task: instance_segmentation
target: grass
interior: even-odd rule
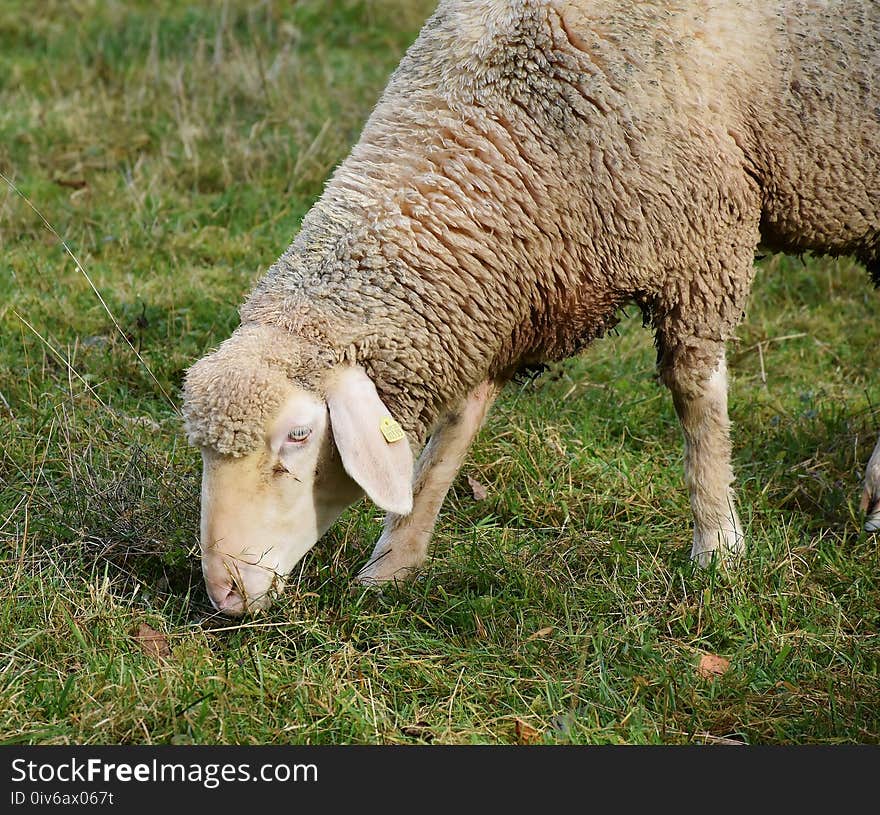
[[[305,560],[282,601],[270,613],[240,623],[212,615],[197,567],[199,455],[185,445],[176,408],[183,369],[233,330],[242,296],[291,239],[329,172],[350,147],[386,79],[433,4],[425,0],[302,0],[296,3],[12,2],[0,7],[0,169],[63,236],[103,296],[121,334],[71,258],[22,197],[0,183],[0,547],[0,741],[36,743],[580,743],[880,743],[879,547],[860,531],[859,479],[877,435],[876,300],[863,270],[848,260],[769,258],[761,262],[749,313],[730,352],[736,464],[750,549],[735,573],[695,571],[687,559],[691,522],[681,474],[681,441],[670,400],[654,379],[652,339],[636,320],[530,386],[511,386],[495,409],[442,513],[429,566],[418,582],[379,594],[351,588],[381,526],[377,511],[366,503],[351,509]],[[161,632],[171,653],[160,660],[139,645],[141,624]],[[695,668],[705,652],[731,660],[723,676],[704,680]],[[466,476],[487,485],[488,498],[474,501]]]

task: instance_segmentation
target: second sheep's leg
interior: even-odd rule
[[[407,517],[389,513],[386,518],[383,532],[376,545],[369,561],[357,576],[359,581],[366,584],[379,584],[394,580],[405,580],[422,565],[427,556],[428,545],[443,501],[471,445],[500,389],[500,384],[487,380],[477,387],[455,412],[446,415],[434,431],[417,463],[413,492],[414,500],[412,512]]]
[[[727,403],[727,371],[724,351],[721,345],[716,367],[708,374],[690,368],[680,358],[664,365],[663,378],[671,392],[684,437],[685,452],[684,461],[685,477],[694,519],[694,528],[691,558],[703,567],[709,565],[714,554],[723,559],[740,553],[744,547],[744,537],[735,506],[732,485],[734,478],[731,463],[731,449]]]
[[[879,440],[868,462],[865,474],[861,507],[865,514],[865,530],[869,532],[880,532],[880,442]]]

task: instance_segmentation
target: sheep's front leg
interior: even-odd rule
[[[389,513],[386,517],[383,531],[368,562],[358,575],[358,581],[367,584],[378,584],[393,580],[405,580],[426,560],[428,546],[440,508],[451,484],[462,464],[467,452],[500,388],[499,384],[488,380],[477,387],[455,411],[443,417],[430,438],[417,463],[413,492],[414,500],[412,512],[405,517]]]
[[[670,389],[683,432],[685,446],[684,469],[694,520],[694,531],[691,557],[703,567],[709,564],[715,551],[722,557],[738,554],[744,547],[744,538],[735,507],[732,486],[734,478],[730,460],[731,450],[727,404],[727,373],[725,357],[722,348],[716,367],[707,375],[699,369],[693,369],[679,361],[674,361],[663,370],[663,379]]]
[[[865,522],[865,531],[870,532],[880,532],[880,442],[879,440],[869,460],[866,471],[861,506],[866,515]]]

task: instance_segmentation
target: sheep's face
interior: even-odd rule
[[[243,457],[224,456],[203,447],[203,467],[201,519],[202,567],[209,595],[217,609],[234,615],[266,607],[283,585],[285,577],[340,514],[362,491],[345,472],[331,440],[327,404],[312,393],[296,389],[284,404],[278,416],[266,427],[263,447]]]
[[[347,506],[366,492],[378,505],[404,515],[411,510],[412,457],[406,438],[389,441],[389,415],[366,374],[360,368],[345,368],[328,378],[326,397],[291,385],[286,399],[266,423],[260,448],[239,457],[224,455],[203,445],[203,473],[201,497],[201,543],[203,572],[209,596],[217,609],[234,616],[266,608],[283,586],[286,577]]]

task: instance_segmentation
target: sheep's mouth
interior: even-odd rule
[[[216,610],[228,616],[237,617],[256,614],[268,608],[284,589],[285,577],[272,567],[228,556],[223,556],[223,567],[225,574],[220,578],[215,571],[213,577],[209,575],[206,567],[204,576],[205,586],[212,605]]]

